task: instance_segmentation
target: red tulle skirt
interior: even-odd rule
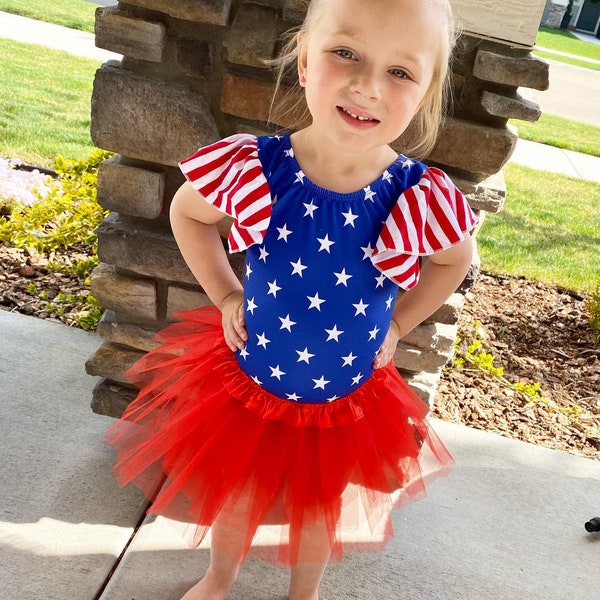
[[[213,307],[179,313],[180,321],[162,330],[156,338],[162,345],[146,355],[128,371],[128,379],[142,390],[121,419],[108,430],[107,438],[117,451],[116,476],[121,486],[133,481],[152,502],[149,512],[193,524],[193,546],[201,542],[212,525],[221,535],[213,534],[212,543],[218,546],[222,538],[229,541],[218,549],[242,560],[250,549],[264,557],[286,565],[323,560],[323,555],[338,561],[346,551],[381,549],[393,535],[390,510],[424,495],[426,482],[449,472],[454,461],[426,420],[427,406],[408,387],[391,364],[375,371],[371,378],[353,393],[329,403],[303,404],[279,398],[262,389],[241,370],[223,338],[220,312]]]

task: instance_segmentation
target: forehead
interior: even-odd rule
[[[423,52],[437,51],[443,27],[447,27],[436,0],[372,0],[368,2],[361,0],[313,0],[314,5],[308,26],[308,35],[314,34],[318,40],[324,42],[334,37],[345,37],[358,43],[372,44],[389,51],[404,54],[411,51],[416,54]]]

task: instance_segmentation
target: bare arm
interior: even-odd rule
[[[473,244],[469,235],[465,240],[447,250],[431,255],[422,267],[418,285],[401,295],[396,303],[393,314],[391,326],[374,363],[376,368],[384,366],[393,357],[398,341],[439,308],[459,286],[468,271],[471,263],[473,251]]]
[[[216,224],[224,218],[224,214],[207,202],[187,181],[179,189],[174,196],[170,210],[170,217],[172,229],[181,252],[188,266],[210,299],[223,312],[223,326],[226,342],[232,350],[243,347],[246,337],[243,315],[243,288],[231,267],[219,235]]]

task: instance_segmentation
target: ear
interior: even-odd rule
[[[307,61],[307,51],[305,42],[304,38],[300,32],[296,37],[297,51],[298,56],[297,61],[298,76],[299,80],[301,86],[304,87],[306,81]]]

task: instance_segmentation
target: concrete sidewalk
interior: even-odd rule
[[[103,62],[110,60],[121,60],[121,55],[95,47],[95,37],[93,33],[81,31],[4,12],[0,12],[0,38],[9,39],[20,42],[39,45],[56,50],[62,51],[85,58],[96,60]]]
[[[206,549],[188,550],[180,539],[181,524],[163,519],[146,519],[138,530],[145,506],[144,500],[134,489],[118,489],[112,477],[113,452],[103,444],[104,431],[113,420],[93,414],[89,406],[94,379],[84,373],[83,362],[101,343],[95,335],[31,317],[0,311],[0,469],[2,473],[0,531],[0,599],[12,600],[177,600],[198,578],[209,557]],[[458,461],[452,475],[432,485],[429,498],[394,513],[395,538],[382,554],[355,554],[326,571],[322,597],[328,600],[369,599],[436,600],[589,600],[598,596],[597,570],[600,563],[600,536],[586,533],[583,524],[600,512],[600,463],[437,420],[434,425]],[[231,600],[283,599],[286,588],[286,573],[256,560],[249,560],[230,596]]]

